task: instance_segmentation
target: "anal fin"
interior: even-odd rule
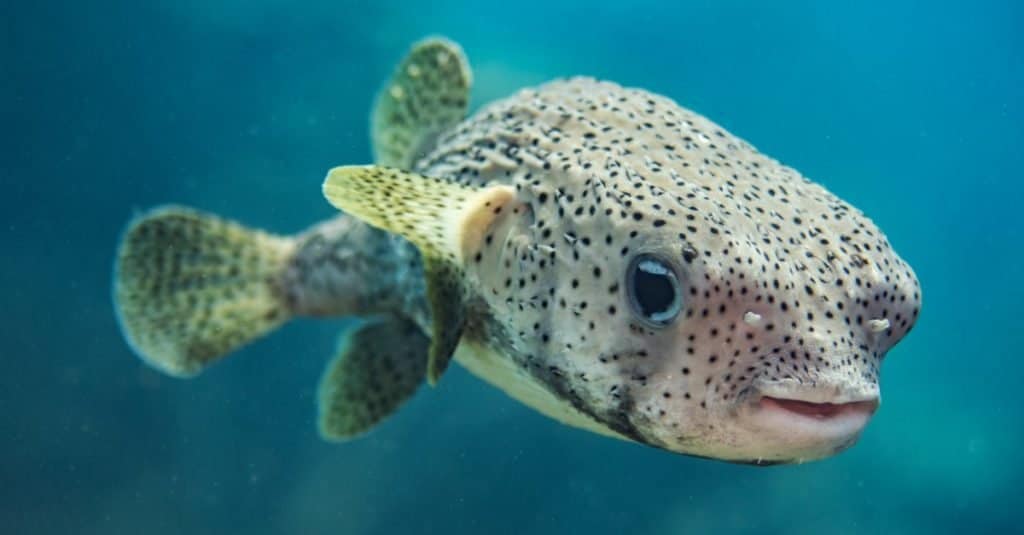
[[[337,441],[349,439],[365,433],[392,414],[405,401],[413,395],[423,381],[426,374],[428,339],[412,321],[393,316],[386,316],[370,320],[342,336],[337,354],[329,364],[321,379],[318,396],[318,423],[321,436],[328,440]]]

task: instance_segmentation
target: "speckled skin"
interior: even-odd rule
[[[887,351],[911,330],[920,308],[919,284],[911,268],[895,253],[883,233],[860,211],[704,118],[659,95],[584,78],[553,82],[492,104],[441,137],[435,149],[414,164],[414,171],[472,186],[512,184],[524,209],[498,221],[466,270],[470,327],[463,338],[511,361],[527,378],[619,436],[677,452],[744,462],[789,462],[828,456],[852,444],[856,435],[826,442],[765,424],[756,402],[762,394],[821,403],[841,403],[877,398],[880,365]],[[310,232],[338,254],[370,261],[355,281],[350,265],[333,262],[297,263],[290,284],[295,311],[363,313],[393,306],[427,330],[430,325],[417,253],[407,242],[366,229],[374,238],[354,240],[352,232],[332,233],[329,229],[363,225],[344,216]],[[684,295],[682,314],[666,327],[652,327],[637,318],[625,289],[627,266],[637,253],[652,254],[675,267]],[[338,288],[367,288],[362,306],[336,305],[330,299],[353,299],[351,292],[324,291],[333,285]]]
[[[286,301],[294,313],[309,316],[368,315],[397,312],[416,321],[429,333],[429,311],[425,298],[422,261],[419,252],[402,238],[377,229],[347,215],[341,215],[314,226],[296,238],[296,250],[283,274],[282,281]]]

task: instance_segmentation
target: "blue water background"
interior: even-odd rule
[[[252,0],[54,2],[5,2],[0,31],[0,232],[1,240],[0,532],[13,534],[330,533],[908,533],[1007,532],[1019,529],[1024,479],[1022,170],[1024,166],[1024,10],[1018,2],[825,2],[655,1],[379,2]],[[365,440],[334,446],[317,439],[314,422],[315,384],[345,321],[298,321],[189,381],[166,378],[138,362],[120,338],[110,302],[111,261],[122,224],[138,210],[168,202],[186,203],[280,233],[293,233],[332,213],[318,186],[332,165],[369,162],[368,108],[374,93],[411,42],[436,32],[461,41],[475,66],[476,105],[556,76],[590,74],[663,93],[709,117],[865,210],[921,276],[925,303],[918,327],[884,362],[882,408],[858,445],[835,459],[799,466],[759,469],[679,456],[562,427],[508,399],[456,367]]]

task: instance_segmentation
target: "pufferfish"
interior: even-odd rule
[[[323,195],[342,213],[293,237],[276,236],[185,207],[161,207],[135,218],[124,232],[115,263],[114,302],[126,340],[144,361],[169,375],[186,377],[296,316],[357,316],[364,320],[343,334],[336,354],[324,371],[318,388],[318,430],[326,439],[343,440],[362,435],[388,417],[424,383],[437,384],[452,360],[524,404],[570,426],[687,455],[754,464],[801,462],[830,456],[854,444],[880,403],[879,368],[886,353],[911,330],[920,311],[919,280],[876,225],[856,208],[703,117],[658,94],[584,77],[556,80],[487,105],[467,119],[471,72],[460,46],[440,37],[416,43],[378,95],[371,117],[374,165],[334,167],[323,182]]]

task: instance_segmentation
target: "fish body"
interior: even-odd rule
[[[437,382],[451,359],[518,400],[566,424],[680,453],[755,464],[803,461],[832,455],[854,443],[880,401],[879,370],[884,355],[912,328],[920,309],[919,281],[876,226],[859,210],[703,117],[662,96],[584,77],[558,80],[493,103],[463,121],[470,82],[468,67],[457,45],[436,38],[416,45],[377,98],[373,132],[377,165],[332,168],[323,186],[326,198],[345,213],[289,240],[252,231],[254,256],[258,282],[236,283],[228,293],[264,297],[228,308],[249,330],[232,335],[232,344],[203,342],[186,326],[161,340],[153,310],[201,325],[180,286],[158,285],[159,293],[138,291],[139,266],[173,266],[174,260],[138,253],[154,241],[152,228],[138,239],[138,228],[160,227],[164,218],[148,214],[129,227],[120,255],[116,293],[126,334],[142,357],[171,373],[188,374],[293,315],[354,315],[377,318],[345,337],[320,386],[321,432],[330,438],[360,435],[392,412],[424,381]],[[202,269],[230,273],[231,255],[204,254],[200,232],[165,232],[187,256],[213,257]],[[225,315],[223,293],[203,291],[197,300],[208,322]],[[242,228],[204,214],[184,211],[190,219],[242,232]],[[183,304],[185,312],[167,310],[168,300]],[[199,273],[190,279],[222,280]]]

